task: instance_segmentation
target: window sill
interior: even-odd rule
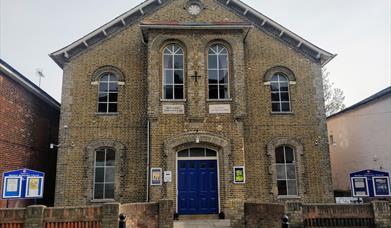
[[[296,195],[296,196],[291,195],[293,196],[278,195],[280,196],[277,196],[277,199],[285,200],[296,199],[301,199],[301,197]]]
[[[229,99],[207,99],[207,102],[230,102],[234,99],[231,98],[227,98]]]
[[[94,199],[89,202],[93,203],[108,203],[117,202],[113,199]]]
[[[160,99],[161,102],[186,102],[186,99]]]
[[[96,112],[95,115],[100,116],[115,116],[119,115],[119,112],[105,113],[100,112]]]
[[[292,112],[272,112],[269,114],[274,115],[294,115],[294,113]]]

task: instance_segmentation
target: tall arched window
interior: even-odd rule
[[[223,45],[219,44],[214,44],[209,48],[208,53],[208,94],[209,99],[229,99],[229,71],[228,50]]]
[[[100,76],[99,80],[98,111],[100,113],[116,113],[118,110],[118,80],[117,76],[112,73],[104,73]]]
[[[179,45],[175,44],[170,44],[164,48],[163,53],[163,98],[173,100],[180,99],[184,99],[184,51]]]
[[[276,167],[277,175],[277,179],[278,195],[285,196],[297,196],[298,194],[297,187],[296,166],[294,150],[290,147],[286,146],[280,146],[275,149]]]
[[[96,150],[95,153],[94,177],[94,199],[114,199],[114,194],[115,172],[115,150],[108,148],[101,148],[103,149]]]
[[[290,102],[289,87],[289,81],[285,75],[281,73],[277,73],[272,76],[270,83],[271,87],[272,112],[291,112]]]

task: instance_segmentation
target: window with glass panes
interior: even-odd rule
[[[115,151],[109,148],[102,148],[95,152],[94,179],[94,199],[114,199],[115,162]]]
[[[291,110],[290,104],[289,85],[289,81],[286,76],[281,73],[276,73],[272,78],[270,83],[271,85],[271,92],[272,108],[272,112],[290,112]]]
[[[291,147],[285,146],[281,146],[275,149],[275,153],[276,163],[277,179],[278,195],[285,196],[294,196],[298,195],[297,190],[296,165],[294,151]]]
[[[215,44],[210,47],[208,51],[208,94],[209,99],[229,99],[229,70],[228,51],[223,45],[219,44]]]
[[[99,93],[98,108],[98,112],[101,113],[115,113],[117,112],[118,100],[118,81],[117,76],[111,73],[105,73],[100,77],[99,84]]]
[[[171,44],[164,48],[163,53],[163,95],[164,99],[168,99],[172,100],[179,99],[184,99],[184,54],[183,50],[179,45],[175,44]]]
[[[178,158],[189,157],[216,157],[217,155],[216,151],[206,148],[190,148],[178,152]]]

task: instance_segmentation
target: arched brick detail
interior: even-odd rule
[[[104,66],[100,67],[96,70],[94,72],[92,75],[91,81],[94,82],[98,82],[100,78],[100,76],[104,73],[108,73],[106,72],[112,73],[116,75],[118,79],[118,81],[123,82],[125,81],[125,78],[121,70],[116,67],[107,65],[109,66]]]
[[[166,159],[167,170],[171,170],[173,175],[172,182],[166,185],[167,198],[174,200],[175,204],[177,200],[176,189],[176,173],[177,169],[176,164],[176,160],[177,152],[184,148],[195,147],[203,147],[210,148],[216,150],[218,154],[219,166],[220,193],[219,194],[221,203],[226,202],[225,198],[229,195],[231,188],[231,183],[233,182],[231,173],[232,167],[232,162],[231,155],[232,151],[231,140],[212,133],[206,132],[190,132],[175,136],[164,141],[164,155]],[[196,143],[197,136],[199,140],[199,143]],[[222,204],[221,207],[225,207]]]
[[[166,156],[168,157],[172,151],[176,152],[179,146],[190,144],[194,144],[197,138],[199,138],[199,144],[210,144],[225,150],[223,151],[229,155],[231,154],[231,148],[230,141],[220,136],[215,135],[211,133],[201,132],[194,132],[190,133],[187,133],[179,135],[169,139],[164,142],[164,151]]]
[[[264,82],[269,82],[273,76],[274,75],[277,73],[283,73],[286,77],[287,75],[288,80],[292,82],[296,81],[296,78],[294,72],[288,68],[283,66],[276,66],[267,70],[264,76]]]
[[[279,138],[270,141],[267,145],[267,154],[269,158],[270,163],[269,170],[270,182],[271,184],[269,188],[270,192],[273,196],[274,200],[283,199],[288,199],[293,197],[278,197],[277,180],[277,173],[275,163],[276,160],[275,155],[275,149],[280,146],[290,146],[294,150],[296,161],[297,186],[298,192],[298,198],[302,198],[305,193],[304,172],[304,166],[302,157],[304,153],[303,145],[299,142],[293,139],[283,138]]]
[[[126,146],[120,142],[114,140],[108,139],[102,139],[98,140],[94,140],[89,143],[86,147],[85,152],[84,171],[85,177],[84,187],[86,196],[87,204],[94,202],[93,198],[94,184],[94,173],[95,155],[95,151],[101,148],[112,148],[115,152],[115,165],[116,169],[115,178],[115,186],[114,201],[120,202],[120,195],[121,188],[124,184],[120,182],[122,181],[120,177],[127,171],[122,167],[126,167],[124,162],[126,161]],[[102,202],[102,200],[98,200],[95,202]]]

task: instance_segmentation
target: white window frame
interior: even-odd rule
[[[162,55],[162,99],[160,100],[167,101],[184,101],[185,99],[185,54],[184,50],[182,46],[176,43],[170,43],[163,48]],[[166,70],[171,70],[173,71],[172,82],[171,84],[167,84],[166,85],[165,78],[165,74]],[[183,79],[182,84],[176,83],[175,82],[175,77],[174,75],[175,71],[182,71],[182,75]],[[175,98],[175,86],[182,86],[183,93],[183,97],[181,98]],[[175,68],[174,64],[175,62],[175,56],[182,56],[182,68],[180,69]],[[172,58],[173,68],[166,68],[165,63],[165,56],[172,56]],[[173,86],[172,90],[173,98],[167,98],[165,92],[165,85],[169,86]],[[182,50],[182,54],[176,54],[178,51],[174,53],[168,48],[172,46],[173,45],[179,48],[179,50]],[[170,53],[171,54],[166,54],[165,52],[166,48]]]
[[[114,200],[115,196],[115,186],[116,166],[116,160],[117,158],[115,150],[113,148],[109,148],[105,147],[104,148],[100,148],[95,150],[94,155],[94,166],[93,193],[93,200]],[[104,161],[104,165],[102,166],[97,166],[96,161],[96,153],[101,150],[104,149],[105,155]],[[108,184],[113,184],[114,190],[114,197],[112,198],[105,198],[105,185]],[[114,182],[107,182],[105,181],[106,177],[106,168],[114,168]],[[107,157],[107,150],[111,150],[114,154],[114,166],[108,166],[106,165]],[[96,198],[95,195],[95,187],[97,183],[99,184],[103,184],[103,197],[101,198]],[[104,181],[102,182],[96,182],[95,180],[96,172],[96,168],[103,168],[104,172],[103,173],[103,177]]]
[[[298,182],[298,178],[297,167],[296,158],[295,149],[291,147],[286,145],[281,145],[283,146],[277,146],[275,149],[274,153],[276,153],[276,149],[283,147],[284,155],[284,163],[277,163],[277,159],[275,155],[276,173],[276,177],[277,183],[276,181],[277,187],[277,193],[278,197],[298,197],[299,195]],[[287,194],[285,195],[280,195],[278,191],[278,181],[285,181],[286,183],[286,190]],[[288,147],[291,149],[292,149],[293,158],[293,162],[291,163],[286,163],[286,153],[285,148]],[[287,164],[292,165],[294,165],[295,177],[295,179],[288,179]],[[296,190],[296,194],[294,195],[289,195],[288,181],[292,181],[294,180],[295,182]],[[285,169],[285,179],[279,179],[278,176],[278,165],[283,165]]]
[[[272,113],[291,113],[292,111],[291,101],[290,90],[290,82],[288,77],[284,74],[280,72],[274,73],[270,80],[271,100],[272,108],[271,106]],[[281,84],[280,77],[284,77],[285,78],[288,85],[288,91],[281,91]],[[288,95],[288,101],[282,101],[281,97],[281,93],[287,93]],[[272,96],[272,94],[277,94],[278,92],[279,97],[279,101],[273,101]],[[289,106],[289,110],[287,111],[283,111],[282,108],[282,104],[288,104]],[[279,104],[280,110],[281,111],[274,111],[273,108],[273,104]],[[278,85],[278,91],[272,91],[272,85],[277,83]],[[276,75],[278,79],[277,81],[273,81],[273,79]]]
[[[119,79],[117,75],[111,72],[104,72],[99,76],[98,87],[97,113],[107,114],[118,113],[118,109],[119,89]],[[102,77],[106,76],[107,74],[109,77],[107,81],[104,81],[104,83],[107,83],[107,92],[102,92],[100,91],[101,87],[101,81],[103,84]],[[109,98],[110,94],[117,94],[117,100],[114,102],[110,102]],[[109,109],[110,104],[116,104],[117,108],[116,112],[110,112]],[[110,84],[114,84],[115,83],[117,84],[117,88],[116,92],[110,92]],[[100,99],[100,94],[104,94],[107,95],[107,101],[105,102],[100,102],[99,97]],[[99,105],[101,104],[103,104],[107,105],[105,113],[99,110]],[[116,78],[115,82],[114,79],[112,82],[111,78],[114,77]]]
[[[220,43],[216,43],[209,46],[207,54],[207,75],[208,75],[207,79],[208,99],[209,100],[223,100],[221,101],[227,100],[231,100],[230,89],[230,63],[229,52],[228,48],[224,45]],[[226,55],[221,53],[224,49],[226,50],[227,66],[227,68],[224,68],[220,69],[219,66],[220,57]],[[209,70],[213,70],[217,71],[217,83],[214,83],[210,84],[209,81]],[[217,57],[217,68],[210,68],[209,63],[209,59],[210,55],[216,55]],[[226,70],[227,72],[227,83],[220,83],[219,76],[220,70]],[[209,87],[212,85],[217,86],[217,91],[218,95],[217,98],[211,98],[210,95],[210,91]],[[226,98],[221,98],[220,93],[220,85],[223,85],[221,86],[227,85],[227,91],[228,97]],[[219,53],[217,53],[211,48],[217,45],[219,47],[223,47],[222,51],[219,51]],[[216,54],[208,54],[210,50]]]

